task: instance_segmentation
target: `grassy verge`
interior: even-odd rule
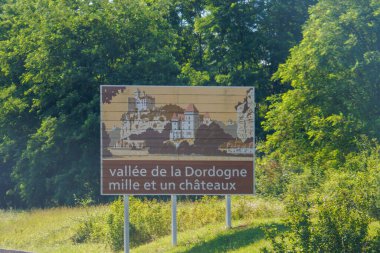
[[[234,197],[232,203],[233,229],[226,230],[224,226],[224,199],[206,198],[197,202],[187,201],[180,201],[178,205],[178,226],[179,230],[178,247],[171,247],[170,228],[170,202],[142,201],[131,201],[130,214],[132,224],[139,232],[150,237],[151,242],[135,241],[131,252],[241,252],[259,252],[251,249],[266,244],[263,231],[260,226],[267,224],[274,224],[283,227],[280,221],[283,214],[282,204],[277,201],[247,197]],[[113,252],[105,237],[108,232],[106,218],[110,211],[110,205],[103,206],[67,208],[63,207],[44,210],[18,211],[0,211],[0,248],[23,250],[42,253],[47,252],[104,252]],[[78,237],[78,231],[86,232],[87,228],[83,230],[83,224],[96,227],[88,230],[96,235],[88,237],[79,243],[72,239]]]
[[[163,252],[176,253],[195,253],[200,252],[204,253],[219,252],[259,252],[260,248],[268,245],[268,241],[265,240],[262,226],[272,225],[277,226],[279,230],[286,230],[280,218],[262,218],[252,222],[244,220],[234,221],[234,228],[226,230],[225,223],[211,224],[198,229],[185,231],[178,234],[178,244],[175,248],[171,246],[171,236],[166,236],[148,244],[135,248],[130,252],[137,253],[159,253]]]
[[[0,248],[7,249],[16,249],[42,253],[55,252],[76,252],[80,253],[91,252],[111,252],[104,243],[97,243],[75,244],[70,238],[75,234],[76,228],[84,218],[89,215],[97,215],[107,211],[108,206],[97,206],[89,208],[68,208],[64,207],[44,210],[18,211],[0,211]]]

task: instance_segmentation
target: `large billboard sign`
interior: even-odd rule
[[[182,195],[188,194],[195,195],[254,194],[254,154],[255,150],[254,135],[254,89],[250,87],[195,87],[173,86],[117,86],[103,85],[101,89],[101,193],[105,195],[120,195],[124,194],[141,195],[167,195],[171,194]]]

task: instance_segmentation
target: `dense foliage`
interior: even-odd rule
[[[380,231],[370,233],[372,222],[379,223],[380,197],[380,151],[379,147],[380,131],[380,77],[378,73],[380,65],[380,1],[345,1],[320,0],[310,11],[310,17],[303,29],[303,38],[300,44],[291,49],[289,59],[281,65],[274,77],[291,84],[292,89],[282,94],[270,97],[271,104],[264,123],[264,130],[271,132],[260,148],[266,155],[260,161],[259,180],[259,189],[266,194],[284,195],[288,215],[288,225],[292,230],[276,238],[276,231],[268,231],[274,252],[377,252],[380,244]]]
[[[346,165],[339,168],[339,172],[331,170],[322,184],[318,187],[313,186],[317,180],[313,175],[307,174],[296,176],[289,187],[285,201],[288,214],[288,226],[292,229],[276,238],[279,232],[274,229],[268,230],[268,235],[271,239],[274,252],[358,252],[377,252],[380,244],[380,230],[370,231],[370,223],[380,219],[380,197],[379,193],[380,177],[380,145],[360,152],[356,155],[348,157]],[[272,252],[268,248],[264,252]]]
[[[310,9],[310,18],[305,25],[303,31],[304,36],[300,44],[291,49],[290,55],[285,64],[280,65],[279,69],[273,77],[292,85],[292,89],[284,93],[270,97],[271,104],[269,112],[265,115],[264,129],[269,132],[266,142],[261,145],[260,150],[267,154],[266,158],[261,161],[263,172],[263,190],[270,190],[277,194],[284,192],[288,181],[292,174],[309,171],[323,179],[323,175],[326,170],[339,168],[345,163],[348,154],[358,152],[367,139],[380,140],[380,70],[380,28],[379,1],[335,1],[323,0]],[[269,182],[273,180],[280,183],[275,188],[266,186],[265,181]]]
[[[99,85],[106,83],[118,84],[123,83],[162,83],[174,80],[177,67],[168,44],[172,37],[163,35],[169,28],[161,13],[140,2],[130,1],[115,1],[112,5],[101,1],[19,1],[2,5],[1,26],[0,63],[1,68],[0,133],[1,138],[0,151],[2,159],[1,170],[7,185],[1,185],[1,205],[16,204],[15,199],[20,198],[22,204],[29,206],[46,206],[65,203],[72,204],[75,196],[90,195],[95,198],[98,194],[99,140]]]
[[[24,206],[28,207],[73,204],[76,198],[91,198],[99,202],[99,84],[136,84],[225,85],[253,85],[257,87],[258,99],[262,105],[261,115],[265,110],[265,97],[269,94],[275,94],[285,89],[269,79],[279,63],[284,62],[289,48],[301,40],[301,26],[307,18],[307,7],[315,1],[295,1],[291,4],[284,0],[269,1],[253,0],[245,1],[185,0],[117,0],[113,1],[93,0],[78,1],[38,0],[28,0],[12,1],[1,1],[0,9],[0,207],[15,206]],[[264,134],[259,126],[257,133],[262,139]]]

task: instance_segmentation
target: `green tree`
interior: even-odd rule
[[[194,14],[186,18],[184,24],[188,29],[184,39],[193,45],[185,61],[180,61],[181,66],[181,73],[180,78],[184,83],[194,85],[221,85],[256,86],[256,93],[260,108],[257,119],[258,125],[257,135],[262,139],[264,135],[260,125],[261,120],[267,108],[265,100],[266,97],[287,90],[287,86],[280,86],[278,81],[270,81],[272,74],[277,70],[278,64],[285,61],[289,49],[301,40],[301,27],[308,17],[307,7],[315,3],[315,0],[299,1],[272,0],[268,1],[255,0],[243,1],[230,1],[209,0],[205,1],[198,1],[194,12],[185,12]],[[178,16],[184,17],[180,8]]]
[[[0,152],[2,156],[1,167],[6,169],[5,175],[12,175],[13,185],[7,184],[1,186],[1,196],[14,192],[19,195],[27,206],[44,206],[74,203],[74,194],[78,197],[98,198],[99,180],[99,84],[165,84],[177,79],[178,68],[173,56],[170,44],[172,31],[165,18],[168,9],[165,2],[148,4],[144,1],[62,1],[35,1],[16,1],[3,5],[0,18],[1,41],[0,46],[0,135],[1,139]]]
[[[293,47],[301,41],[302,37],[302,26],[306,21],[309,16],[308,11],[309,7],[313,5],[318,1],[314,0],[295,0],[291,1],[287,0],[273,0],[269,1],[258,1],[261,10],[260,17],[261,17],[258,21],[258,35],[261,46],[261,58],[264,64],[260,73],[264,76],[265,79],[270,79],[273,74],[277,71],[279,64],[284,63],[289,54],[289,49]],[[272,80],[272,82],[262,83],[267,86],[261,90],[265,93],[261,96],[264,98],[271,95],[286,91],[289,87],[281,84],[276,80]]]
[[[258,11],[254,4],[254,1],[226,1],[210,0],[206,6],[203,16],[197,19],[195,23],[195,31],[204,36],[205,43],[204,58],[216,84],[223,85],[237,85],[252,84],[247,82],[247,75],[252,73],[251,68],[255,65],[251,63],[255,60],[255,40],[254,36],[257,22],[256,16]]]
[[[195,20],[202,17],[203,13],[204,13],[207,0],[175,0],[171,6],[170,10],[169,22],[176,32],[175,49],[176,47],[175,53],[177,61],[181,64],[189,64],[199,69],[204,67],[204,39],[202,35],[194,29]]]
[[[179,44],[187,46],[176,48],[182,53],[179,62],[183,67],[181,76],[185,82],[190,82],[195,85],[209,84],[216,85],[253,85],[268,90],[262,94],[273,94],[277,88],[273,89],[269,80],[271,75],[277,70],[278,64],[285,60],[290,47],[294,46],[301,38],[301,26],[308,17],[307,9],[310,5],[315,4],[315,0],[289,2],[284,0],[263,1],[259,0],[239,1],[199,0],[187,1],[177,0],[173,6],[172,21],[178,33]],[[201,75],[205,72],[209,74],[209,79],[197,78],[193,81],[192,77]]]
[[[380,43],[379,39],[380,29],[379,1],[364,0],[360,1],[341,1],[321,0],[318,4],[310,9],[310,18],[303,29],[303,38],[300,44],[294,47],[286,63],[282,64],[274,77],[285,83],[290,83],[293,89],[284,94],[272,97],[270,110],[267,114],[264,124],[265,130],[272,133],[268,135],[268,141],[262,146],[262,150],[279,160],[284,164],[294,168],[305,165],[320,170],[324,168],[337,167],[345,161],[345,155],[356,150],[359,142],[363,135],[380,140],[380,103],[380,80],[378,75],[380,68]]]

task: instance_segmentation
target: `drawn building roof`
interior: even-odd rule
[[[184,114],[181,114],[173,113],[173,115],[171,119],[173,121],[184,120],[185,116],[184,118]]]
[[[196,108],[194,104],[189,104],[186,109],[185,112],[192,112],[199,113],[198,109]]]

